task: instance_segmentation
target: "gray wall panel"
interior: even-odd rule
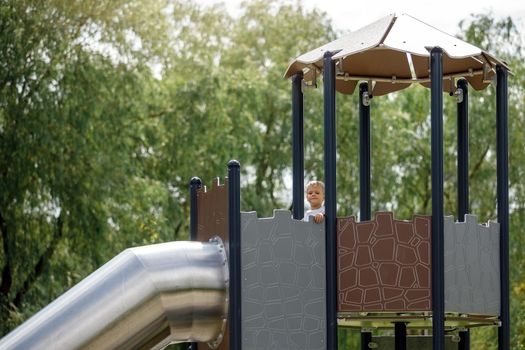
[[[472,215],[465,215],[465,222],[454,222],[453,217],[449,216],[445,217],[445,308],[447,312],[456,312],[466,314],[500,315],[500,286],[499,281],[500,277],[499,266],[499,224],[491,221],[487,226],[478,224],[476,216]]]
[[[325,349],[326,320],[325,281],[325,225],[292,220],[290,211],[282,210],[274,210],[274,217],[258,219],[255,212],[243,213],[241,218],[242,284],[242,342],[243,350],[258,349]]]

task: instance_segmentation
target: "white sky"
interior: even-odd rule
[[[307,8],[317,8],[327,13],[334,23],[336,28],[343,31],[353,31],[391,13],[399,14],[406,13],[449,34],[457,34],[459,21],[469,17],[471,13],[486,13],[491,10],[497,18],[511,16],[521,29],[525,28],[525,1],[521,0],[436,0],[432,1],[424,0],[363,0],[359,1],[353,0],[301,0]],[[221,2],[225,3],[228,9],[234,14],[238,11],[241,0],[197,0],[198,3],[207,5]]]

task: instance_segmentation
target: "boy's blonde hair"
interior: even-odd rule
[[[307,192],[309,187],[314,186],[318,186],[322,188],[324,194],[325,190],[325,186],[323,182],[321,181],[316,180],[312,180],[307,183],[305,187],[305,192]]]

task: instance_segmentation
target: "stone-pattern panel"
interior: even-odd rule
[[[228,193],[227,180],[224,184],[220,184],[220,178],[215,178],[210,188],[203,187],[197,191],[197,241],[206,241],[215,236],[219,236],[228,248]],[[229,330],[227,324],[224,334],[224,338],[216,350],[229,350]],[[211,350],[207,343],[198,343],[198,350]]]
[[[289,210],[275,210],[273,218],[257,218],[256,212],[242,213],[241,217],[242,313],[242,346],[243,350],[262,349],[326,349],[325,341],[326,325],[325,252],[325,224],[308,223],[292,219]]]
[[[445,268],[445,311],[466,314],[499,315],[500,309],[500,273],[499,250],[499,224],[495,222],[490,222],[486,225],[479,225],[475,215],[465,215],[465,222],[455,222],[452,216],[446,216],[444,220]]]
[[[417,311],[431,311],[431,216],[414,216],[412,221],[394,220],[392,212],[377,212],[373,221],[357,222],[354,217],[337,218],[338,242],[338,312]]]

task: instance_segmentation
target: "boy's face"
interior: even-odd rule
[[[307,188],[306,194],[307,196],[307,200],[310,204],[312,208],[320,208],[324,200],[324,192],[321,186],[317,185],[312,185]]]

